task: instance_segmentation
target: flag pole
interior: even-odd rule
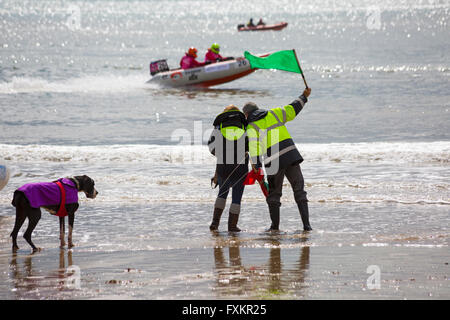
[[[295,49],[293,49],[294,54],[299,67],[301,71],[301,73],[304,83],[306,87],[307,90],[308,88],[308,84],[307,86],[306,80],[304,76],[303,72],[300,66],[300,63],[299,63]]]

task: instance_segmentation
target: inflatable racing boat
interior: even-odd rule
[[[175,69],[169,70],[166,60],[161,60],[155,61],[150,64],[150,73],[152,77],[147,83],[156,83],[165,86],[175,87],[184,86],[189,86],[208,87],[217,85],[232,81],[243,77],[255,71],[257,69],[251,69],[249,61],[243,57],[231,58],[224,61],[213,63],[200,67],[188,69]]]

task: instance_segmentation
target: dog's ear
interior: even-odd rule
[[[74,176],[74,179],[75,177],[78,181],[82,182],[86,182],[93,181],[90,177],[86,175],[81,175],[83,176]]]
[[[94,183],[94,180],[88,176],[87,175],[83,175],[83,177],[85,180],[86,181],[90,183]]]
[[[94,180],[88,176],[86,175],[84,176],[86,180],[85,180],[87,184],[94,186],[95,184]]]

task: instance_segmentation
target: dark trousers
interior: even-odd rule
[[[226,199],[228,195],[230,188],[232,188],[232,203],[234,204],[238,204],[240,205],[244,190],[245,187],[243,183],[245,179],[246,175],[243,176],[238,179],[240,180],[234,181],[229,179],[226,181],[222,177],[218,176],[219,192],[218,197],[221,198]]]
[[[268,176],[269,194],[266,200],[270,208],[271,207],[276,207],[280,208],[281,204],[280,200],[282,195],[282,190],[284,178],[286,176],[293,190],[296,203],[299,204],[303,201],[307,201],[307,194],[304,188],[304,181],[302,173],[299,164],[294,164],[296,165],[291,165],[285,168],[281,168],[275,175]]]

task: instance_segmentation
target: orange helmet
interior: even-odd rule
[[[187,54],[195,58],[197,57],[197,54],[198,50],[194,47],[190,47],[187,53],[189,53]]]

